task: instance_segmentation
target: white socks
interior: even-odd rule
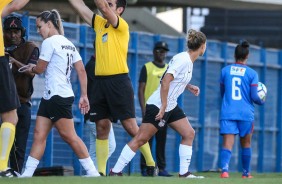
[[[83,159],[79,159],[80,162],[82,166],[85,170],[86,172],[86,176],[96,177],[100,176],[100,175],[97,170],[96,167],[95,167],[93,162],[90,157]]]
[[[108,158],[110,157],[115,150],[116,148],[116,143],[115,136],[112,124],[111,122],[111,126],[108,139],[109,141],[109,153]]]
[[[122,171],[126,165],[130,162],[135,155],[136,153],[130,149],[130,147],[126,144],[123,149],[119,157],[117,162],[112,170],[114,173],[118,173]]]
[[[36,159],[30,156],[29,156],[26,162],[24,173],[19,177],[32,177],[39,163],[39,160]]]
[[[180,167],[179,174],[182,175],[188,172],[189,167],[190,165],[192,154],[192,146],[191,146],[180,144],[179,149],[180,165]]]
[[[32,177],[39,163],[39,160],[36,159],[30,156],[29,156],[26,162],[26,164],[24,172],[20,177]],[[93,162],[90,157],[83,159],[79,159],[80,162],[84,169],[86,170],[87,176],[91,176],[95,177],[100,176],[100,175],[96,169]]]

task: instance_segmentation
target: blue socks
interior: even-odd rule
[[[252,152],[251,148],[242,148],[241,157],[242,155],[242,161],[243,175],[247,175],[246,176],[249,174],[250,166]]]
[[[221,160],[220,165],[220,166],[222,170],[222,172],[228,172],[230,159],[231,159],[231,151],[227,149],[223,148],[222,149],[220,155]]]

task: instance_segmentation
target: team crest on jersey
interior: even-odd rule
[[[246,68],[235,66],[231,66],[230,73],[231,75],[244,76],[246,71]]]

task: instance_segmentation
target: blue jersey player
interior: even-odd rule
[[[223,145],[220,154],[221,161],[220,166],[222,170],[221,178],[228,178],[229,176],[228,171],[232,148],[234,143],[235,135],[239,133],[242,150],[242,163],[243,171],[242,178],[252,178],[249,171],[250,170],[251,152],[251,138],[253,130],[254,112],[254,106],[253,102],[259,105],[263,105],[264,101],[260,99],[257,93],[258,76],[257,72],[246,65],[249,54],[249,44],[247,41],[243,41],[242,43],[236,46],[234,55],[236,62],[223,68],[221,72],[220,82],[222,101],[220,124],[220,134],[223,135]]]

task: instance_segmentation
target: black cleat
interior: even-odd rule
[[[147,176],[151,177],[158,176],[159,170],[157,166],[147,166],[147,171],[146,169],[147,173]]]
[[[99,172],[100,176],[106,176],[101,172]]]
[[[162,171],[159,170],[158,176],[170,177],[174,175],[169,174],[166,170],[160,170]]]
[[[8,168],[4,171],[0,171],[0,178],[3,177],[9,177],[7,178],[17,177],[18,176],[16,172],[12,169],[10,168]]]
[[[122,172],[116,173],[112,171],[112,168],[109,173],[109,176],[123,176]]]

